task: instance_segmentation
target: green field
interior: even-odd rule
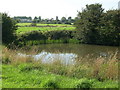
[[[73,25],[63,24],[39,24],[38,22],[37,26],[61,26],[68,27]],[[18,26],[30,26],[32,24],[30,23],[17,23]]]
[[[74,30],[76,28],[74,27],[18,27],[17,32],[16,30],[17,34],[19,34],[27,32],[36,30],[39,31],[47,31],[60,30]]]
[[[30,25],[30,23],[18,23],[18,25],[22,26],[17,28],[19,29],[16,30],[17,35],[18,34],[20,34],[31,31],[37,31],[35,30],[40,31],[47,31],[60,30],[76,30],[74,29],[76,28],[71,25],[66,25],[66,26],[63,24],[49,24],[54,26],[56,27],[48,26],[48,24],[39,24],[37,25],[42,25],[46,27],[31,27],[33,26],[29,27],[25,27],[25,25]],[[24,27],[23,28],[23,26],[24,26]]]

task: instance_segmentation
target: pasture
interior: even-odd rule
[[[56,27],[60,26],[58,27],[63,26],[61,27],[65,26],[63,27],[69,27],[73,25],[63,24],[43,24],[37,23],[36,26],[58,26]],[[30,26],[32,24],[30,23],[17,23],[18,26]]]
[[[75,30],[75,27],[18,27],[18,29],[16,31],[17,34],[21,34],[26,32],[35,31],[52,31],[57,30],[55,31],[60,30]]]

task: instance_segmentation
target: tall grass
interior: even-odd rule
[[[2,55],[3,59],[2,60],[3,64],[8,64],[15,65],[15,66],[23,63],[34,64],[30,66],[33,67],[34,67],[34,65],[38,67],[42,67],[45,70],[51,73],[57,74],[60,75],[64,75],[69,77],[84,78],[95,78],[100,81],[109,80],[107,79],[112,80],[118,80],[118,66],[119,62],[117,56],[118,51],[114,54],[110,54],[112,55],[107,59],[105,57],[101,57],[88,60],[90,59],[88,57],[76,59],[76,63],[72,65],[66,65],[61,63],[61,60],[59,60],[59,57],[55,57],[56,61],[55,61],[51,63],[42,63],[42,61],[40,60],[37,61],[35,60],[30,56],[24,56],[18,55],[19,52],[24,50],[17,51],[19,50],[15,49],[17,50],[12,50],[7,48],[3,48],[3,52]],[[30,51],[24,51],[24,53],[27,52],[31,55],[33,55],[38,54],[36,53],[38,52],[33,49],[32,51],[28,50]]]

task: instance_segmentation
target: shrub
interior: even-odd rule
[[[18,66],[20,69],[20,71],[24,72],[25,71],[38,70],[42,70],[42,67],[38,65],[37,66],[33,64],[21,64]]]
[[[20,41],[33,40],[45,40],[46,39],[45,35],[41,32],[37,31],[33,31],[25,33],[21,35],[20,35],[18,40]]]
[[[3,64],[7,64],[11,63],[11,59],[10,61],[9,57],[4,57],[3,59],[2,57],[2,62]]]
[[[45,80],[45,82],[43,82],[41,86],[45,88],[59,88],[59,87],[55,79],[53,78],[51,79]]]
[[[84,79],[80,79],[77,83],[75,87],[76,88],[87,88],[88,89],[92,87],[92,82],[89,81],[91,80]]]
[[[68,39],[73,38],[72,33],[75,31],[65,30],[59,30],[55,31],[49,31],[45,33],[47,38],[50,39],[56,40],[59,39]]]
[[[37,26],[37,24],[35,23],[31,23],[31,26]]]

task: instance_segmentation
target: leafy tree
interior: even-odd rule
[[[33,20],[33,23],[38,23],[38,21],[39,21],[37,17],[35,16]]]
[[[11,18],[5,13],[3,13],[2,16],[2,40],[3,44],[7,45],[11,43],[16,39],[15,30],[17,29],[16,22],[16,21]]]
[[[77,33],[79,33],[75,36],[78,36],[76,37],[82,40],[82,42],[92,44],[96,44],[98,39],[99,39],[99,30],[98,28],[100,24],[101,19],[103,15],[103,11],[102,6],[101,4],[92,4],[90,5],[86,5],[86,8],[80,13],[79,11],[78,15],[78,19],[76,23],[75,24],[77,29]]]
[[[28,17],[29,20],[32,20],[32,17]]]
[[[67,18],[63,17],[61,18],[61,22],[65,24],[66,23],[66,19]]]
[[[100,43],[107,45],[119,45],[120,43],[120,10],[111,10],[107,11],[105,14],[104,12],[104,16],[101,21],[100,34],[100,38],[99,41],[100,39],[99,43],[102,44]]]

